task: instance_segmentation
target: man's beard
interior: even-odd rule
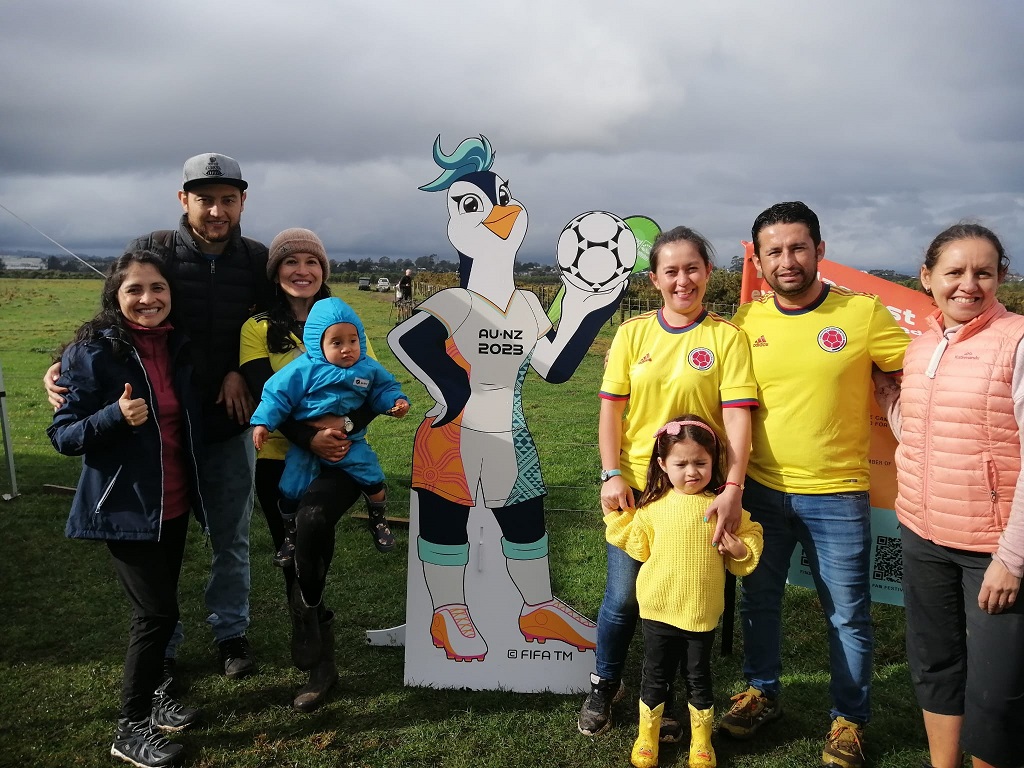
[[[229,242],[235,233],[239,228],[238,224],[229,227],[222,236],[210,236],[211,230],[207,225],[197,225],[190,221],[189,223],[194,233],[200,238],[206,242],[213,243]]]
[[[774,278],[770,279],[766,278],[770,286],[776,294],[785,297],[799,296],[808,290],[815,283],[816,275],[809,275],[804,271],[802,281],[797,287],[789,288],[782,288]]]

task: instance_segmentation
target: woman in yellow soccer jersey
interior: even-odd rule
[[[704,308],[703,302],[712,266],[713,247],[707,239],[689,227],[679,226],[658,236],[650,251],[650,279],[663,296],[662,308],[624,321],[612,344],[600,393],[599,443],[602,466],[602,507],[631,511],[644,485],[656,431],[678,413],[695,413],[708,421],[718,433],[726,435],[726,486],[708,510],[709,525],[714,526],[714,541],[718,541],[723,530],[733,531],[740,518],[742,485],[750,449],[750,408],[757,405],[748,345],[742,332],[726,320]],[[585,735],[596,735],[610,728],[610,705],[620,686],[627,652],[638,618],[636,580],[641,564],[610,543],[607,547],[606,589],[598,620],[596,673],[591,676],[592,688],[579,713],[578,729]],[[680,728],[676,717],[665,716],[662,726],[662,740],[678,741]]]

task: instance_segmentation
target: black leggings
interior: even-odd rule
[[[133,721],[149,719],[154,692],[161,680],[164,652],[179,619],[177,596],[179,577],[184,553],[190,513],[162,523],[161,537],[159,542],[107,541],[117,577],[132,607],[129,641],[124,667],[121,716]]]
[[[285,590],[289,594],[298,568],[300,588],[308,604],[320,604],[335,546],[335,527],[343,513],[359,499],[360,491],[354,481],[340,467],[322,466],[320,475],[309,486],[299,503],[296,520],[295,565],[284,568]],[[278,507],[280,496],[278,485],[284,469],[284,460],[258,459],[256,464],[255,489],[270,531],[276,551],[284,540],[284,527]],[[322,613],[327,610],[321,606]]]
[[[273,541],[275,553],[279,550],[284,540],[285,534],[284,526],[278,506],[278,502],[281,497],[278,486],[284,469],[284,461],[275,459],[257,459],[255,473],[255,491]],[[286,597],[290,593],[292,584],[295,579],[294,566],[289,566],[283,569]]]
[[[711,662],[712,648],[715,632],[690,632],[662,622],[643,619],[644,655],[641,696],[643,702],[651,709],[668,700],[676,673],[682,662],[689,703],[699,710],[705,710],[714,705],[712,689]]]
[[[295,567],[294,571],[306,603],[313,606],[321,602],[335,546],[335,527],[340,518],[360,497],[360,489],[345,471],[337,467],[323,466],[320,474],[310,485],[300,500],[296,518]]]

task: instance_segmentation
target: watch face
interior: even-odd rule
[[[347,433],[352,433],[354,430],[354,424],[350,418],[346,416],[344,419],[344,428]]]

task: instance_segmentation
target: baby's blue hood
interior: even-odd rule
[[[328,364],[322,350],[322,338],[328,327],[338,323],[349,323],[356,327],[360,344],[360,361],[366,357],[367,344],[363,325],[357,314],[347,303],[335,297],[318,300],[310,310],[303,332],[303,341],[307,354],[315,362]]]

